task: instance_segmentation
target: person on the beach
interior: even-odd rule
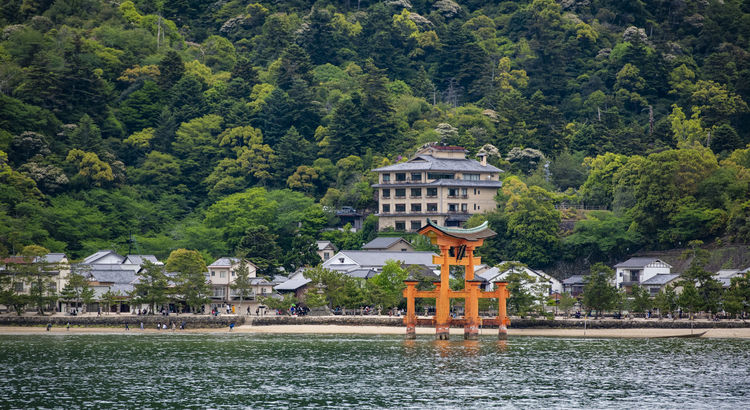
[[[51,327],[52,327],[51,323],[48,323],[47,326],[46,330],[49,331],[50,331]]]
[[[66,325],[66,330],[69,331],[70,325],[70,324],[68,321]]]
[[[230,329],[228,330],[232,331],[235,325],[233,321],[232,323],[230,323],[229,327]]]
[[[127,323],[125,323],[125,330],[128,331],[129,331],[129,324]]]

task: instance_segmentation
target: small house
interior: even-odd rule
[[[369,251],[385,251],[392,252],[390,251],[413,252],[415,248],[406,239],[399,237],[377,237],[363,246],[362,249]]]

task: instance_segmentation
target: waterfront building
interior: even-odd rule
[[[311,280],[306,278],[304,275],[305,268],[300,268],[291,275],[288,280],[273,287],[279,294],[288,293],[294,293],[295,298],[301,299],[305,293]]]
[[[259,305],[258,297],[267,296],[271,296],[273,289],[273,284],[264,278],[257,277],[257,267],[249,261],[245,261],[247,266],[250,280],[251,289],[248,295],[243,298],[243,305],[239,306],[240,292],[238,289],[232,289],[232,285],[236,284],[237,272],[240,262],[240,258],[230,257],[221,257],[208,266],[208,281],[212,289],[210,308],[224,309],[228,306],[231,312],[234,306],[234,313],[243,313],[243,309],[249,308],[253,309]]]
[[[406,239],[399,237],[377,237],[363,246],[361,250],[374,251],[404,251],[402,252],[414,251],[414,247]]]
[[[29,277],[24,274],[34,272],[39,272],[45,289],[45,293],[49,295],[59,295],[68,283],[70,274],[70,264],[67,256],[63,253],[49,253],[43,256],[30,259],[20,255],[8,257],[0,260],[0,275],[8,277],[7,284],[10,288],[5,289],[20,295],[27,295],[31,294],[32,282],[38,278]],[[53,310],[63,308],[59,303],[55,306],[54,300],[44,309]],[[10,308],[8,306],[4,306],[6,311]],[[30,264],[33,269],[27,269]],[[23,274],[19,275],[19,271],[23,271]]]
[[[681,275],[677,274],[657,274],[641,282],[641,286],[649,292],[652,297],[656,295],[666,287],[666,286],[674,284],[679,281]]]
[[[405,162],[374,169],[378,176],[378,183],[372,185],[377,194],[378,204],[379,229],[415,232],[427,224],[428,218],[437,224],[444,226],[461,226],[474,214],[496,209],[495,195],[502,184],[499,179],[501,170],[487,163],[485,155],[480,156],[482,162],[466,158],[467,151],[462,147],[433,144],[420,149],[414,157]]]
[[[633,257],[623,262],[619,263],[614,266],[616,270],[615,277],[615,286],[619,289],[625,289],[627,293],[631,291],[632,286],[636,284],[641,285],[646,281],[657,275],[670,275],[672,266],[658,258],[650,257]]]

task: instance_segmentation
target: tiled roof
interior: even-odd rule
[[[584,282],[584,276],[582,275],[574,275],[562,281],[563,285],[570,285],[583,284]]]
[[[60,263],[64,258],[65,260],[66,256],[64,253],[48,253],[43,257],[45,262],[50,263]],[[39,262],[41,258],[37,257],[36,259],[35,257],[35,262]]]
[[[116,283],[121,284],[131,284],[136,278],[135,272],[131,269],[113,268],[104,268],[108,265],[93,265],[93,268],[89,272],[92,281]]]
[[[274,287],[275,290],[280,291],[294,291],[306,285],[312,281],[306,278],[302,275],[296,275],[296,276],[283,283],[280,284]]]
[[[116,255],[119,260],[119,263],[122,263],[125,259],[124,257],[111,250],[101,250],[85,258],[81,263],[86,264],[92,264],[110,254]]]
[[[343,250],[339,252],[352,259],[357,264],[363,267],[380,267],[385,265],[387,260],[395,260],[409,265],[413,264],[431,266],[435,266],[431,258],[437,255],[433,252],[419,251],[404,252],[398,251],[375,251]],[[329,267],[334,268],[335,264]]]
[[[141,266],[146,260],[154,264],[160,265],[164,263],[159,261],[154,255],[127,255],[124,263],[129,263]]]
[[[406,162],[391,165],[374,169],[375,172],[412,171],[443,171],[466,172],[490,172],[496,173],[504,171],[491,165],[482,166],[477,160],[467,159],[458,159],[436,158],[430,155],[418,155]]]
[[[372,240],[363,246],[362,249],[385,249],[400,241],[405,240],[400,237],[377,237]]]
[[[660,261],[666,264],[666,262],[660,260],[660,259],[652,257],[635,257],[627,260],[623,262],[614,265],[615,268],[642,268],[656,261]],[[668,263],[667,265],[671,267]]]
[[[319,252],[325,249],[330,246],[331,248],[335,249],[335,246],[329,241],[316,241]]]
[[[677,274],[658,274],[642,282],[641,285],[664,285],[681,276]]]
[[[349,271],[346,272],[347,275],[354,278],[368,279],[376,275],[378,273],[374,270],[372,269],[368,269],[364,268],[366,269],[356,269]]]
[[[239,258],[233,257],[221,257],[208,266],[209,267],[230,267],[234,264],[239,262]]]

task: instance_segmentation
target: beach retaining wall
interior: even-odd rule
[[[72,326],[111,327],[124,327],[126,323],[132,328],[138,328],[142,322],[144,327],[155,328],[157,323],[167,323],[169,327],[173,322],[178,326],[185,321],[186,328],[215,328],[228,327],[231,322],[237,325],[245,324],[245,316],[221,316],[215,317],[207,315],[195,315],[187,314],[166,316],[162,315],[148,315],[144,316],[132,315],[121,315],[112,314],[97,316],[0,316],[0,326],[45,326],[49,324],[56,326],[64,326],[68,323]]]
[[[335,325],[358,326],[404,326],[403,317],[381,316],[244,316],[217,316],[184,314],[165,316],[160,315],[146,316],[109,314],[100,316],[36,316],[28,315],[20,316],[6,315],[0,316],[0,326],[44,326],[49,323],[55,326],[64,326],[68,323],[73,326],[110,327],[118,327],[127,324],[132,327],[139,327],[142,321],[145,327],[155,327],[157,323],[166,323],[170,326],[173,321],[179,326],[184,321],[187,328],[217,328],[228,327],[232,322],[239,326],[245,324],[256,326],[283,325]],[[610,319],[588,320],[578,319],[556,320],[511,318],[511,328],[541,328],[562,329],[566,328],[617,329],[651,328],[668,329],[688,329],[692,327],[697,329],[720,328],[749,328],[750,323],[736,320],[708,321],[702,320],[690,322],[689,320],[654,319],[644,320]],[[482,328],[496,328],[495,319],[484,318]],[[433,326],[430,318],[420,318],[417,324],[421,327],[429,327]],[[463,323],[460,319],[452,322],[452,327],[462,327]]]

